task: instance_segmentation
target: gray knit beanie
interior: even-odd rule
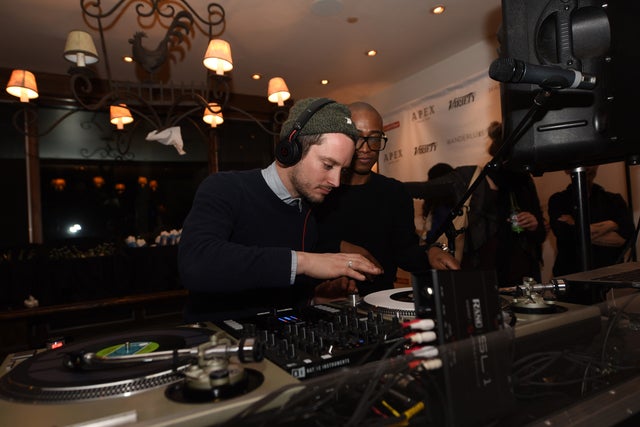
[[[342,133],[354,140],[358,139],[359,133],[351,119],[351,113],[347,106],[336,102],[332,102],[322,107],[312,115],[308,122],[304,125],[297,135],[312,135],[330,133]],[[280,134],[281,139],[287,138],[293,129],[301,114],[314,102],[321,98],[305,98],[295,103],[290,109],[288,118],[283,125]]]

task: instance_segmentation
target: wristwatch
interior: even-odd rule
[[[446,252],[450,252],[449,247],[445,244],[440,242],[436,242],[432,244],[431,244],[429,248],[433,248],[436,247]]]

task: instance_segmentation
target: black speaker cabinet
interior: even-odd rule
[[[640,39],[640,8],[637,1],[612,0],[606,3],[600,0],[502,0],[503,22],[498,34],[501,58],[511,58],[531,64],[553,66],[565,69],[573,69],[596,77],[595,89],[556,89],[533,117],[533,121],[509,152],[507,163],[510,168],[538,173],[623,160],[633,161],[640,153],[637,132],[632,132],[632,124],[637,115],[637,109],[628,107],[638,102],[638,83],[632,84],[632,74],[636,74],[640,56],[636,41]],[[501,88],[502,111],[505,136],[511,134],[531,109],[535,99],[541,88],[535,84],[513,83],[502,83]]]

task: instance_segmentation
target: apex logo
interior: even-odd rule
[[[411,114],[411,120],[414,121],[421,121],[429,119],[430,117],[431,116],[435,114],[435,109],[434,105],[428,105],[430,106],[426,106],[423,108],[418,110],[414,110]]]
[[[403,157],[402,155],[402,151],[403,150],[399,149],[384,154],[384,161],[387,162],[397,160]]]

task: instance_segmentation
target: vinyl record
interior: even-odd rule
[[[72,344],[58,349],[45,351],[21,363],[0,379],[0,396],[23,401],[50,401],[85,400],[138,392],[180,380],[179,371],[187,364],[183,361],[164,360],[123,365],[111,365],[105,368],[73,369],[65,366],[70,354],[85,353],[95,353],[105,357],[132,354],[151,354],[155,352],[175,350],[194,347],[208,340],[213,331],[203,328],[181,327],[180,328],[147,330],[110,335]]]
[[[415,317],[415,303],[412,289],[390,289],[368,294],[363,299],[364,305],[375,312],[394,316],[399,315],[405,317]]]
[[[535,301],[522,299],[520,300],[514,300],[510,306],[511,310],[516,313],[531,314],[551,314],[562,313],[568,310],[564,307],[556,304],[552,301]]]

